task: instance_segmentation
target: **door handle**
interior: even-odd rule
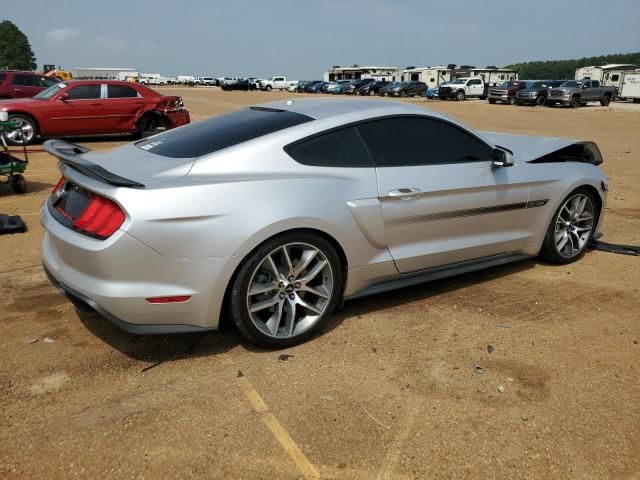
[[[416,188],[400,188],[390,191],[388,194],[388,198],[392,199],[407,200],[418,198],[422,193],[420,189]]]
[[[93,106],[100,106],[103,104],[100,102],[91,102],[90,105]]]

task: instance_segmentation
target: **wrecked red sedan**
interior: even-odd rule
[[[5,133],[5,137],[14,144],[30,144],[38,137],[90,136],[99,135],[132,133],[140,136],[174,128],[190,123],[189,113],[184,107],[182,98],[178,96],[165,96],[143,85],[120,81],[100,80],[61,81],[31,98],[15,100],[0,100],[0,111],[7,111],[11,120],[19,121],[22,128],[13,132]]]

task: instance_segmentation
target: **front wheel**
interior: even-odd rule
[[[515,97],[510,96],[509,98],[508,96],[507,103],[510,105],[514,105],[515,103],[515,99],[516,101]]]
[[[541,107],[545,105],[546,101],[546,97],[542,96],[544,95],[539,95],[536,99],[536,105]]]
[[[607,106],[609,105],[611,101],[611,97],[609,95],[605,95],[600,101],[600,104],[603,106]]]
[[[30,116],[19,114],[10,114],[8,120],[17,122],[19,126],[17,129],[5,132],[4,135],[8,142],[15,145],[30,145],[35,141],[38,131],[36,122]]]
[[[407,97],[407,92],[403,90],[403,91],[400,92],[400,96],[404,98]]]
[[[273,89],[272,88],[271,85],[267,85],[265,88],[266,91],[269,92]]]
[[[456,100],[459,101],[464,101],[465,99],[465,93],[462,91],[458,91],[456,95]]]
[[[572,108],[579,108],[580,104],[581,104],[580,101],[579,97],[575,96],[577,97],[572,97],[572,98],[569,105]]]
[[[560,264],[566,264],[574,262],[583,256],[593,236],[599,215],[596,199],[591,191],[581,188],[572,192],[562,203],[554,215],[546,233],[540,253],[541,258],[551,263]]]
[[[495,104],[496,102],[496,100],[492,98],[489,98],[488,101],[490,104]]]
[[[289,232],[270,239],[254,250],[242,264],[233,282],[230,299],[231,312],[235,324],[242,335],[249,341],[260,346],[270,348],[285,348],[305,341],[315,333],[325,324],[338,302],[342,293],[343,275],[339,259],[333,246],[321,236],[305,232]]]

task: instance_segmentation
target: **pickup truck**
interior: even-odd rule
[[[297,81],[287,80],[287,78],[283,76],[274,76],[268,80],[260,82],[260,89],[263,90],[270,91],[273,89],[283,90],[287,90],[290,85],[297,83]]]
[[[533,82],[521,80],[513,80],[511,81],[507,81],[499,85],[489,89],[488,102],[494,104],[499,101],[512,105],[516,103],[516,99],[519,91],[529,88]]]
[[[598,80],[582,79],[580,80],[570,80],[565,82],[557,88],[552,88],[549,92],[547,98],[547,105],[552,107],[557,104],[568,105],[572,108],[577,108],[581,106],[585,106],[588,102],[594,102],[599,101],[602,106],[607,106],[616,97],[616,88],[613,86],[602,86]]]
[[[486,99],[488,88],[481,77],[463,77],[442,85],[439,87],[438,95],[441,100],[454,99],[458,101],[464,100],[467,98],[474,98]]]

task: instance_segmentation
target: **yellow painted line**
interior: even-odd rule
[[[265,402],[246,377],[239,372],[239,376],[236,379],[239,387],[247,400],[255,411],[261,414],[261,419],[265,425],[271,432],[295,464],[304,477],[310,479],[320,479],[320,474],[314,466],[304,454],[283,426],[271,412]],[[226,358],[222,361],[229,366],[232,363]]]

